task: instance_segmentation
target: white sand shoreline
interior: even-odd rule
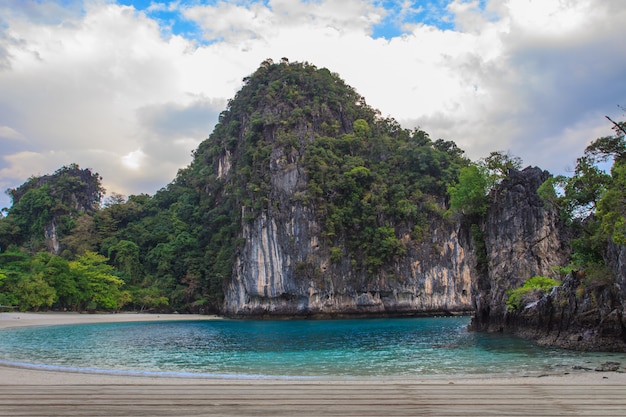
[[[178,375],[180,376],[152,373],[117,373],[105,371],[96,371],[66,370],[15,364],[0,364],[0,387],[9,381],[11,385],[18,384],[59,385],[119,384],[163,385],[230,384],[234,382],[245,385],[272,384],[281,385],[304,384],[355,384],[362,385],[395,384],[441,385],[462,384],[479,386],[490,385],[564,385],[568,386],[607,385],[618,385],[626,387],[626,374],[619,372],[602,373],[593,371],[564,372],[560,374],[540,375],[520,375],[442,376],[389,377],[273,377],[232,376]]]
[[[126,322],[177,321],[214,320],[221,318],[214,315],[176,314],[127,313],[98,313],[94,314],[86,313],[62,312],[47,312],[43,313],[21,312],[4,312],[0,314],[0,329],[21,327],[76,324],[90,324],[103,323]]]

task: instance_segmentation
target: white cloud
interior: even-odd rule
[[[169,167],[169,171],[158,173],[148,189],[142,190],[134,184],[145,186],[147,170],[137,170],[139,159],[130,152],[147,147],[153,135],[146,131],[140,116],[141,109],[154,103],[165,102],[179,103],[183,106],[190,101],[188,92],[181,90],[181,71],[176,63],[185,53],[191,43],[175,36],[166,41],[162,39],[156,24],[130,8],[97,3],[84,16],[60,25],[44,26],[16,18],[4,34],[13,41],[4,43],[11,57],[9,69],[0,72],[0,90],[4,91],[0,103],[0,125],[6,124],[19,133],[31,156],[25,165],[14,158],[5,158],[3,176],[20,183],[42,167],[32,155],[45,155],[46,161],[54,161],[48,172],[52,172],[63,164],[75,162],[84,167],[92,167],[103,175],[106,188],[123,193],[152,192],[171,181],[178,168],[188,163],[191,150],[172,144],[161,156],[177,162],[175,167],[154,160],[156,166]],[[206,122],[205,131],[196,143],[210,134],[211,124]],[[21,166],[33,170],[25,176]],[[189,125],[183,124],[182,129],[188,133]],[[159,137],[167,144],[169,139]]]
[[[179,12],[200,26],[210,43],[204,44],[175,35],[162,36],[164,28],[141,12],[103,0],[65,2],[6,0],[0,3],[0,135],[3,141],[0,165],[0,187],[17,186],[33,174],[45,174],[73,161],[102,174],[107,190],[126,194],[157,191],[173,179],[178,169],[190,163],[190,152],[210,134],[219,113],[242,85],[242,78],[252,73],[265,58],[306,61],[337,73],[385,115],[395,117],[406,127],[420,126],[434,137],[454,140],[475,159],[493,150],[509,150],[530,163],[559,173],[573,164],[590,139],[612,133],[604,115],[619,119],[625,117],[616,105],[626,105],[626,50],[621,44],[626,35],[626,11],[621,0],[545,0],[451,1],[446,9],[437,9],[428,21],[450,20],[456,27],[445,30],[407,19],[432,13],[434,2],[415,10],[408,1],[397,1],[395,10],[386,12],[379,1],[288,0],[217,2],[212,6],[187,7],[185,2],[154,3],[149,11],[156,12],[158,3],[167,13]],[[372,38],[373,27],[391,15],[408,33],[389,40]]]
[[[16,188],[32,176],[38,176],[51,173],[62,166],[71,163],[61,153],[52,151],[44,152],[18,151],[18,152],[7,154],[2,156],[2,162],[0,170],[0,188],[3,192],[10,188]],[[0,209],[9,206],[11,201],[8,195],[3,194],[3,198],[0,201]]]
[[[582,1],[559,1],[531,2],[527,0],[512,0],[507,2],[488,2],[485,11],[479,10],[477,2],[454,2],[449,6],[465,36],[462,46],[465,52],[443,45],[441,49],[449,54],[450,60],[440,62],[440,71],[449,73],[443,78],[451,87],[449,100],[445,106],[433,105],[432,111],[404,117],[408,124],[419,124],[433,135],[455,140],[474,157],[479,157],[494,149],[510,150],[530,164],[537,164],[559,174],[579,156],[587,142],[597,137],[598,132],[611,133],[603,114],[616,114],[618,101],[626,97],[626,85],[621,81],[626,73],[626,54],[620,44],[626,30],[616,22],[623,21],[626,15],[614,2]],[[434,38],[442,40],[444,34],[437,34]]]
[[[18,131],[14,129],[9,126],[0,126],[0,139],[19,140],[23,140],[24,136]]]
[[[121,157],[122,164],[126,167],[132,170],[138,170],[141,168],[146,156],[144,152],[140,149],[137,149]]]
[[[268,41],[276,37],[282,37],[282,30],[289,28],[313,27],[320,28],[330,28],[342,32],[355,32],[367,35],[371,33],[373,25],[379,22],[385,13],[383,9],[377,8],[362,0],[346,0],[339,2],[328,0],[304,2],[289,0],[270,0],[267,6],[260,2],[254,2],[242,4],[223,2],[219,2],[215,5],[206,5],[183,8],[183,13],[186,18],[194,21],[202,27],[208,40],[223,40],[228,43],[234,43],[254,39],[264,40]]]
[[[47,174],[50,169],[54,170],[59,167],[48,166],[46,155],[35,152],[24,151],[4,156],[3,158],[11,167],[9,173],[7,168],[0,170],[0,176],[1,178],[18,176],[26,179],[33,175],[42,175]]]

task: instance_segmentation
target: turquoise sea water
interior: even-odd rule
[[[552,372],[566,372],[574,366],[594,367],[607,360],[617,361],[626,366],[626,354],[591,354],[538,347],[531,343],[511,336],[468,332],[469,317],[451,317],[446,318],[384,319],[300,321],[250,321],[228,320],[99,324],[10,329],[0,331],[0,363],[54,369],[94,372],[179,376],[262,377],[384,377],[523,375]]]

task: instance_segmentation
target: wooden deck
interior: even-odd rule
[[[626,416],[626,385],[494,384],[416,384],[404,382],[296,381],[204,381],[187,385],[143,384],[138,379],[138,384],[43,385],[31,384],[11,385],[9,381],[0,382],[0,416],[197,416],[208,415],[233,416],[494,416]]]

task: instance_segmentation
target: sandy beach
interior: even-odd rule
[[[34,326],[75,324],[91,324],[113,322],[133,322],[166,321],[207,320],[214,320],[220,318],[213,315],[169,314],[124,313],[96,314],[91,314],[52,312],[40,313],[4,312],[0,314],[0,329],[19,327]]]
[[[553,415],[626,416],[626,374],[618,372],[568,371],[561,374],[488,378],[460,378],[456,377],[422,378],[418,375],[413,378],[232,379],[176,378],[61,372],[0,366],[0,416],[122,416],[261,415],[388,416],[397,415],[460,416],[520,416]],[[65,324],[143,321],[200,320],[218,319],[213,316],[146,314],[0,313],[0,330],[14,327]]]

